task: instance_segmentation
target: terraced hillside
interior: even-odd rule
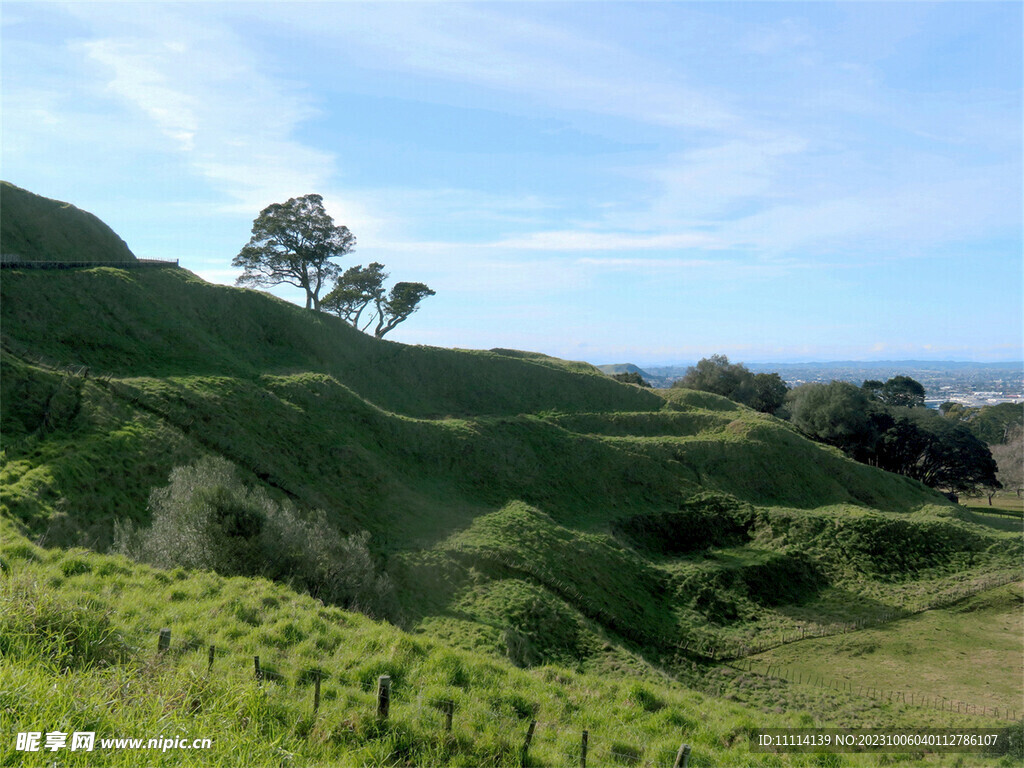
[[[407,584],[400,621],[434,628],[455,641],[465,626],[467,644],[506,630],[531,639],[524,661],[567,654],[511,615],[484,620],[489,603],[509,604],[503,586],[512,583],[595,634],[634,644],[660,657],[689,642],[737,642],[763,632],[784,581],[783,601],[812,599],[829,587],[897,596],[908,582],[953,578],[964,569],[1006,568],[1016,550],[1012,536],[960,521],[958,509],[918,483],[857,464],[800,436],[788,425],[712,395],[685,391],[655,392],[612,381],[587,366],[532,355],[410,347],[371,339],[336,321],[256,292],[208,285],[183,269],[130,272],[102,268],[58,273],[6,272],[3,283],[4,512],[50,544],[108,548],[118,519],[147,523],[147,498],[177,467],[211,454],[228,458],[249,481],[305,510],[322,509],[340,531],[366,530],[391,575]],[[489,574],[486,585],[470,585],[467,569]]]
[[[942,595],[957,596],[975,579],[1016,574],[1022,550],[1020,532],[989,525],[918,483],[862,465],[802,437],[790,425],[713,395],[682,390],[654,391],[615,382],[590,366],[511,350],[471,351],[408,346],[363,336],[338,320],[253,291],[211,285],[181,269],[124,270],[101,267],[47,273],[6,269],[0,284],[0,421],[4,439],[0,487],[4,534],[24,554],[28,538],[55,549],[20,566],[32,575],[68,547],[110,550],[118,526],[150,524],[152,491],[167,486],[173,470],[215,457],[229,461],[245,486],[313,522],[319,509],[330,537],[367,532],[375,566],[395,587],[385,616],[428,642],[533,669],[555,664],[580,674],[655,677],[705,687],[720,664],[805,635],[844,631],[919,610]],[[810,722],[827,721],[832,710],[825,699],[802,703]]]

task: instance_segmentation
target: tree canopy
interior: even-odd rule
[[[897,408],[892,411],[893,424],[878,436],[875,453],[875,462],[879,467],[914,478],[931,487],[943,488],[956,493],[974,494],[985,488],[1002,487],[996,476],[997,465],[988,447],[974,436],[966,427],[947,420],[935,411],[915,408]]]
[[[365,268],[361,265],[350,268],[338,277],[333,288],[324,299],[323,308],[336,314],[343,320],[359,330],[366,331],[373,325],[375,337],[382,338],[417,310],[422,299],[436,294],[426,284],[418,282],[397,282],[388,294],[383,285],[388,276],[383,264],[374,262]]]
[[[767,413],[775,413],[784,403],[788,387],[778,374],[754,374],[741,363],[730,363],[728,356],[716,354],[701,360],[694,366],[688,368],[683,378],[674,382],[672,386],[709,392],[720,395]]]
[[[753,375],[753,395],[748,404],[759,412],[775,414],[784,405],[789,389],[788,385],[784,382],[778,373],[759,373]]]
[[[341,319],[360,330],[365,330],[372,322],[372,316],[366,319],[366,323],[361,326],[361,319],[364,312],[371,303],[381,299],[385,291],[383,284],[388,275],[384,271],[384,265],[376,261],[364,268],[361,264],[351,267],[339,276],[334,286],[324,299],[322,303],[323,308],[338,315]]]
[[[644,387],[650,388],[651,385],[636,371],[631,371],[613,374],[610,376],[615,380],[620,382],[638,385]]]
[[[795,388],[789,395],[790,420],[809,437],[838,447],[859,461],[919,480],[926,485],[958,493],[975,493],[984,488],[999,488],[1000,484],[996,476],[996,464],[988,447],[965,426],[932,410],[923,407],[924,391],[920,384],[906,376],[898,376],[886,382],[868,381],[859,388],[847,383],[834,381],[828,384],[808,384]]]
[[[400,282],[395,284],[387,297],[375,300],[378,321],[375,330],[375,336],[380,339],[417,310],[422,299],[436,294],[435,292],[423,283],[417,282]]]
[[[807,384],[794,388],[788,397],[791,422],[805,433],[815,439],[852,452],[855,447],[870,439],[872,428],[868,405],[870,400],[863,390],[847,382],[832,381],[828,384],[816,383]]]
[[[938,408],[947,419],[963,424],[979,439],[991,445],[1006,443],[1015,428],[1024,425],[1024,403],[1014,403],[1008,402],[978,407],[965,406],[959,403],[945,402]]]
[[[903,375],[898,375],[887,380],[879,389],[877,395],[878,399],[889,406],[902,407],[925,407],[925,390],[922,384],[910,377]]]
[[[264,209],[254,221],[250,241],[232,261],[232,265],[245,269],[236,284],[255,286],[290,284],[304,289],[306,296],[306,308],[320,310],[320,292],[341,270],[332,260],[352,252],[356,241],[355,236],[344,226],[336,226],[331,216],[326,213],[321,195],[310,194],[281,203],[275,203]]]

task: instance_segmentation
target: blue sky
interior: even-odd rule
[[[395,279],[427,282],[438,293],[388,338],[409,343],[475,348],[512,347],[594,362],[679,363],[720,352],[742,361],[877,359],[1017,360],[1023,356],[1022,6],[1017,2],[911,3],[296,3],[3,3],[3,178],[37,193],[72,202],[107,221],[140,257],[171,258],[210,281],[231,284],[240,272],[230,266],[263,206],[315,191],[324,196],[329,212],[359,238],[348,264],[383,261]]]

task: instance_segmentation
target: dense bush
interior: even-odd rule
[[[650,388],[651,385],[643,379],[641,375],[638,372],[633,371],[621,373],[612,374],[612,378],[619,382],[628,383]]]
[[[223,458],[208,458],[172,471],[169,485],[152,491],[149,503],[152,521],[150,528],[138,528],[130,522],[116,525],[115,548],[131,557],[164,568],[180,567],[213,570],[224,575],[262,576],[295,584],[326,601],[379,616],[389,614],[392,604],[392,590],[387,574],[378,575],[368,546],[369,536],[366,532],[345,536],[331,526],[322,510],[305,517],[289,502],[280,503],[270,498],[262,488],[249,488],[241,481],[233,465]]]
[[[674,382],[672,386],[714,393],[751,407],[763,413],[776,413],[785,403],[788,387],[777,373],[764,373],[754,374],[741,363],[730,363],[726,355],[712,355],[687,369],[683,378]]]
[[[836,446],[858,461],[919,480],[927,486],[957,493],[975,493],[982,488],[1001,488],[996,476],[996,464],[988,447],[974,436],[967,427],[951,417],[942,418],[938,412],[923,407],[923,386],[908,377],[898,376],[886,382],[867,381],[859,388],[847,382],[814,383],[802,385],[792,390],[788,397],[789,419],[796,427],[813,439]]]

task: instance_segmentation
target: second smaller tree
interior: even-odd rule
[[[388,294],[383,284],[388,277],[383,264],[374,262],[365,268],[361,265],[350,268],[338,277],[334,287],[322,302],[323,309],[335,313],[343,320],[359,330],[366,332],[373,325],[375,338],[382,338],[417,310],[422,299],[436,294],[427,285],[416,282],[400,282],[395,284]]]

